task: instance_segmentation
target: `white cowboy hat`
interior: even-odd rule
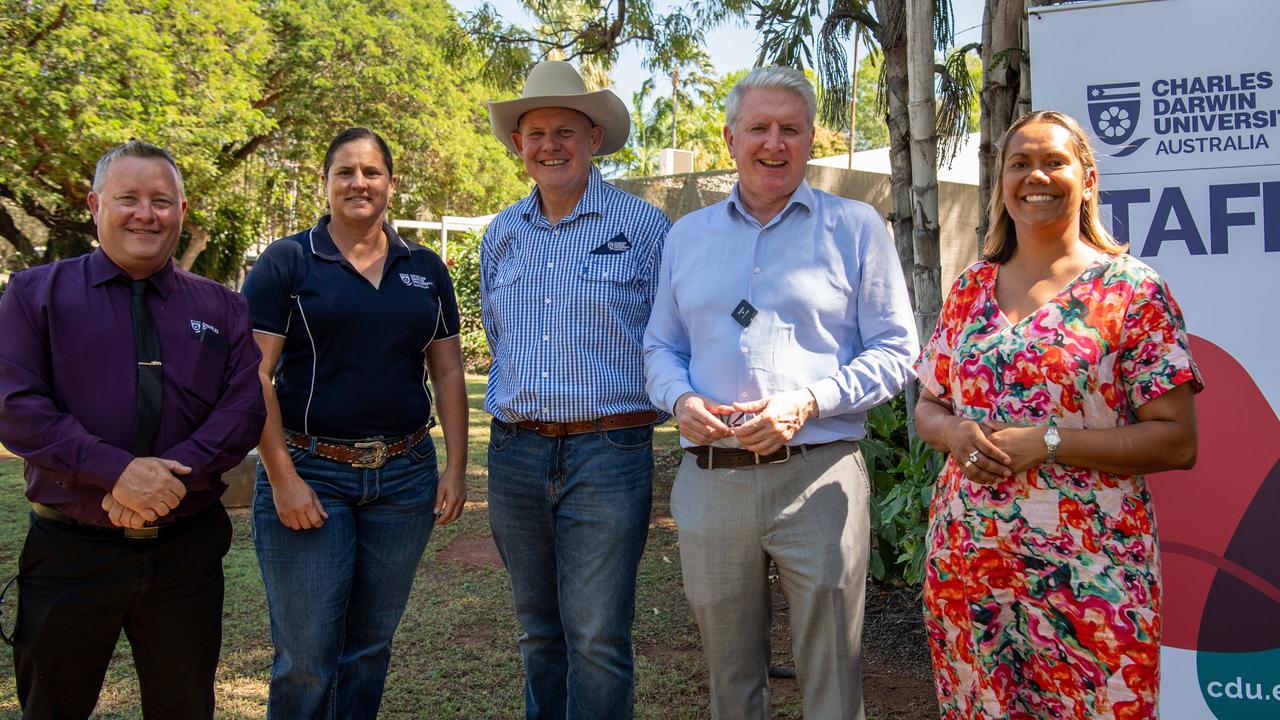
[[[604,128],[602,145],[594,154],[598,156],[608,155],[622,148],[628,139],[630,130],[630,116],[623,102],[609,89],[589,93],[580,75],[569,63],[561,61],[543,61],[534,66],[527,77],[522,96],[518,99],[488,103],[491,127],[498,139],[512,152],[518,154],[511,137],[517,129],[519,118],[531,110],[548,107],[561,107],[576,110],[588,116],[593,124]]]

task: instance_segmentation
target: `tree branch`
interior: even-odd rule
[[[28,49],[32,48],[51,33],[56,30],[64,24],[68,15],[69,7],[69,3],[63,3],[58,12],[57,16],[44,28],[39,31],[29,39],[25,45]]]
[[[0,235],[9,241],[22,257],[34,259],[38,256],[30,239],[17,226],[8,208],[4,203],[0,203]]]

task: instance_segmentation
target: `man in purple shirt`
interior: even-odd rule
[[[238,464],[258,440],[266,416],[257,371],[259,360],[245,301],[222,286],[176,268],[171,258],[187,207],[180,174],[171,156],[161,148],[134,141],[112,149],[99,160],[88,200],[101,246],[93,253],[14,274],[0,306],[0,443],[24,459],[31,523],[19,566],[20,601],[13,645],[17,690],[25,718],[87,718],[94,708],[120,630],[128,636],[140,682],[142,711],[146,717],[212,718],[214,710],[213,680],[221,643],[222,559],[229,547],[232,527],[218,499],[226,487],[220,474]]]

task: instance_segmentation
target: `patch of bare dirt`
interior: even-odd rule
[[[439,550],[436,555],[436,561],[453,562],[476,567],[503,568],[502,560],[491,536],[485,536],[481,537],[460,535],[447,546]]]

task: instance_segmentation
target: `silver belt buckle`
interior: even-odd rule
[[[351,463],[351,467],[373,469],[381,468],[385,463],[388,456],[386,443],[379,440],[353,443],[353,447],[372,452],[366,453],[365,457],[358,461]]]

